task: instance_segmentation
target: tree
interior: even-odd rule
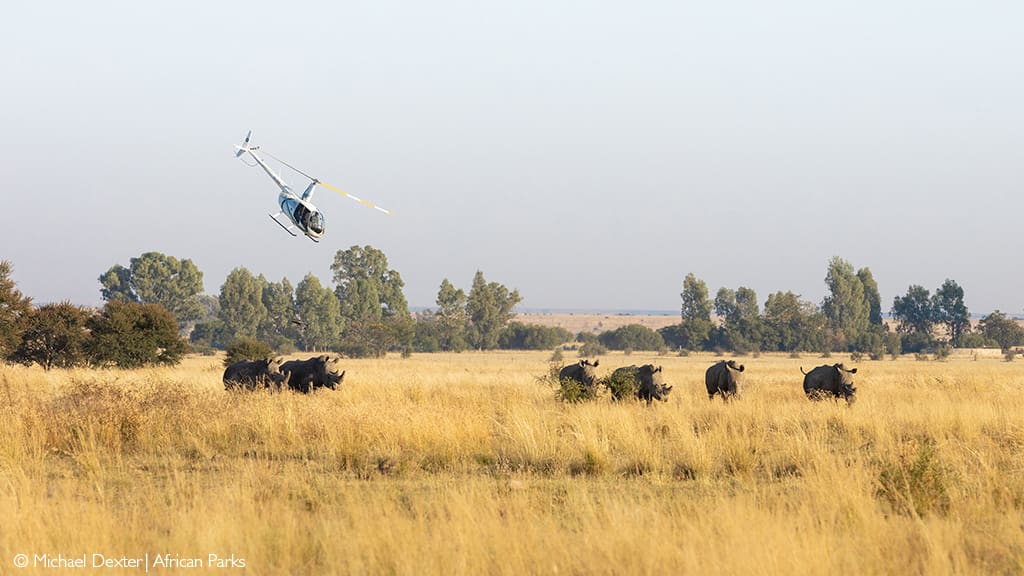
[[[86,359],[85,347],[89,337],[86,327],[86,323],[90,315],[85,309],[66,301],[58,304],[49,304],[41,306],[30,313],[27,319],[27,325],[17,349],[12,356],[12,360],[28,365],[36,363],[48,370],[54,367],[69,368],[83,364]]]
[[[442,350],[460,352],[466,349],[466,330],[468,321],[467,310],[467,298],[464,290],[456,289],[446,277],[442,282],[436,300],[438,307],[436,312],[438,344]]]
[[[598,339],[601,344],[609,349],[622,350],[642,350],[649,351],[660,350],[665,347],[665,341],[659,333],[648,327],[638,324],[630,324],[618,328],[612,331],[607,331],[599,335]]]
[[[335,293],[341,305],[340,313],[345,322],[343,333],[345,351],[352,355],[381,355],[391,348],[402,346],[406,351],[411,348],[416,329],[403,293],[404,283],[397,271],[388,268],[387,259],[383,252],[368,245],[363,247],[354,246],[344,251],[339,250],[331,267],[336,285]]]
[[[970,314],[964,302],[964,291],[954,280],[947,279],[936,291],[932,298],[931,305],[934,322],[945,325],[950,344],[956,347],[960,347],[964,336],[970,332]]]
[[[573,336],[568,330],[558,327],[551,327],[515,322],[511,322],[503,329],[499,339],[499,347],[503,349],[528,350],[549,350],[559,345],[572,340]]]
[[[403,293],[404,284],[398,271],[388,269],[387,259],[383,252],[368,245],[363,247],[353,246],[347,250],[337,252],[331,268],[334,273],[335,293],[341,305],[341,315],[347,320],[379,320],[397,316],[409,316],[408,306]]]
[[[265,283],[262,292],[262,301],[267,314],[257,329],[257,337],[271,344],[273,348],[281,352],[289,352],[294,350],[295,343],[299,338],[294,291],[293,287],[287,278],[283,278],[279,283]]]
[[[864,285],[850,263],[838,257],[833,257],[830,261],[825,281],[829,291],[822,304],[822,311],[828,322],[828,327],[833,331],[836,347],[844,349],[854,342],[869,328],[870,305],[865,295]]]
[[[86,349],[92,363],[102,366],[111,365],[121,368],[134,368],[160,364],[170,365],[177,364],[188,348],[187,344],[179,334],[177,323],[173,314],[160,304],[143,304],[118,300],[112,300],[107,302],[100,314],[91,317],[86,324],[92,335]]]
[[[262,276],[256,277],[243,266],[232,270],[221,287],[219,299],[219,318],[223,324],[225,333],[230,341],[239,338],[255,338],[259,326],[267,318],[267,311],[263,301],[263,292],[267,282]]]
[[[866,267],[857,271],[857,276],[861,283],[863,288],[864,296],[868,309],[868,321],[869,327],[878,326],[883,328],[884,324],[881,313],[881,298],[877,284],[870,270]]]
[[[933,319],[932,301],[928,290],[919,285],[911,285],[905,296],[895,296],[891,313],[898,322],[898,331],[904,334],[918,334],[931,339],[931,335]]]
[[[324,350],[337,343],[343,327],[340,303],[331,290],[322,286],[318,278],[308,273],[297,286],[295,292],[296,309],[301,323],[300,339],[303,349],[310,351]]]
[[[8,260],[0,260],[0,360],[8,358],[18,347],[28,316],[31,312],[31,299],[25,296],[15,287],[16,283],[10,278],[13,271],[13,266]]]
[[[824,316],[813,303],[800,299],[798,295],[788,291],[784,293],[780,291],[770,295],[765,304],[763,319],[765,330],[763,340],[765,350],[775,350],[791,352],[800,351],[822,351],[824,346],[824,329],[826,321]]]
[[[180,328],[184,329],[188,324],[202,317],[203,310],[199,297],[203,290],[202,273],[190,259],[182,260],[156,252],[148,252],[131,259],[129,269],[116,264],[99,278],[103,299],[108,302],[119,301],[161,305],[174,315]]]
[[[760,316],[756,293],[753,289],[746,287],[741,287],[734,291],[724,287],[719,289],[715,301],[715,312],[722,321],[722,325],[716,332],[716,345],[739,352],[744,352],[760,347],[762,341],[763,325]]]
[[[688,273],[684,280],[682,293],[680,295],[682,300],[680,337],[683,348],[694,350],[703,347],[707,341],[713,325],[710,316],[712,305],[708,298],[708,292],[707,285],[701,280],[697,279],[693,273]]]
[[[468,341],[474,348],[481,350],[495,349],[498,345],[498,340],[502,330],[511,318],[513,308],[522,300],[517,290],[510,291],[503,285],[496,282],[487,283],[482,272],[478,270],[475,275],[472,286],[467,298],[466,311],[469,320]]]
[[[997,310],[982,318],[979,323],[978,331],[987,339],[997,342],[1001,349],[1005,351],[1015,346],[1024,344],[1024,328],[1021,327],[1016,320],[1008,318],[1006,314]]]

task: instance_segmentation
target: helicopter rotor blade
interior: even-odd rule
[[[363,204],[369,207],[373,208],[386,214],[391,215],[390,211],[374,204],[370,202],[357,197],[316,179],[313,179],[317,184]]]

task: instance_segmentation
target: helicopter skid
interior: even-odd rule
[[[280,212],[276,214],[269,214],[272,220],[280,226],[286,231],[293,236],[297,236],[297,233],[293,230],[293,226],[282,223],[277,217],[284,214]]]

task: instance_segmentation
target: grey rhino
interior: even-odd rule
[[[856,389],[853,385],[853,374],[857,373],[857,368],[847,369],[843,363],[837,363],[833,365],[824,365],[816,367],[809,372],[804,372],[801,366],[800,370],[805,376],[803,383],[804,392],[812,401],[830,397],[835,400],[843,398],[851,405],[856,399]]]
[[[596,371],[594,369],[599,365],[599,360],[595,360],[593,363],[584,359],[576,363],[565,366],[560,370],[559,377],[560,380],[572,380],[580,383],[587,387],[593,387],[597,381]]]
[[[280,371],[281,365],[281,358],[272,359],[268,358],[254,361],[245,360],[234,363],[227,367],[223,376],[223,382],[226,390],[238,389],[253,390],[264,387],[280,389],[288,384],[288,376]]]
[[[332,359],[326,354],[306,360],[294,360],[282,363],[280,370],[289,376],[288,386],[293,390],[301,392],[308,393],[318,388],[324,388],[335,389],[343,380],[346,371],[338,372],[338,365],[340,358],[336,357]]]
[[[672,386],[664,384],[661,377],[662,367],[649,364],[641,366],[633,365],[616,369],[612,374],[609,380],[612,384],[608,385],[614,402],[624,399],[630,393],[638,399],[645,400],[649,405],[654,399],[667,401],[667,395],[672,391]]]
[[[715,394],[721,394],[722,398],[726,401],[735,396],[739,391],[740,375],[745,369],[744,364],[737,365],[734,360],[723,361],[714,364],[707,369],[705,377],[706,387],[709,399],[713,401]]]

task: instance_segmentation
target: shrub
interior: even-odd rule
[[[228,347],[226,356],[224,360],[224,365],[227,366],[239,361],[248,360],[252,361],[267,358],[273,355],[274,353],[271,347],[265,343],[253,338],[243,337],[237,339]]]
[[[570,403],[577,403],[596,399],[598,386],[587,386],[575,380],[569,379],[559,379],[559,388],[556,392],[556,398],[563,402]]]
[[[92,363],[99,366],[112,365],[121,368],[134,368],[158,364],[172,365],[177,364],[188,349],[188,344],[179,336],[177,321],[172,313],[159,304],[141,304],[132,302],[110,301],[104,307],[100,314],[90,318],[86,325],[93,335],[87,344],[87,352]]]
[[[579,349],[578,353],[581,358],[587,358],[605,355],[609,352],[606,347],[595,341],[586,343]]]

